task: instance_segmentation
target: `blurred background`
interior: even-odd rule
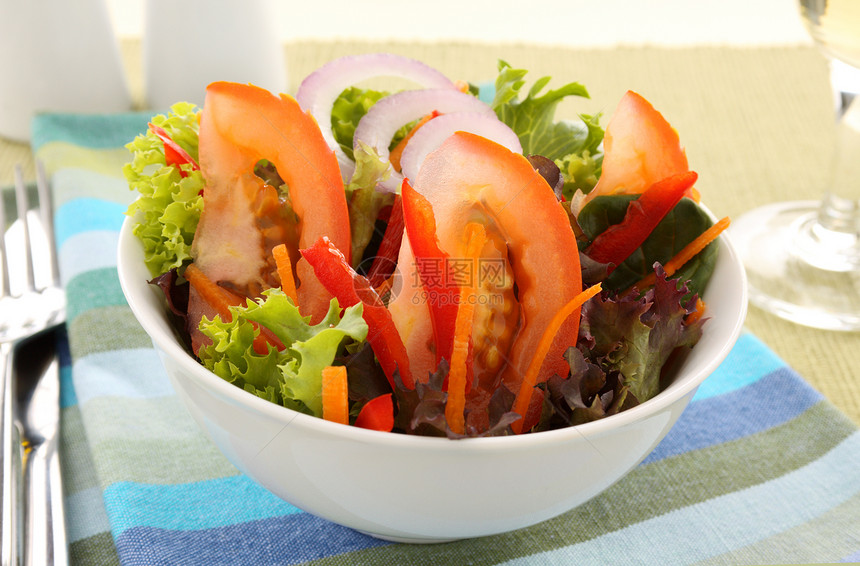
[[[274,20],[283,40],[353,39],[425,41],[432,40],[476,40],[498,42],[522,42],[579,46],[597,46],[650,44],[675,45],[733,43],[748,45],[769,44],[811,43],[800,21],[796,2],[792,0],[651,0],[647,1],[613,0],[535,0],[527,4],[518,0],[435,0],[432,4],[386,0],[335,0],[302,3],[300,8],[293,2],[270,1]],[[139,37],[142,32],[145,0],[107,0],[117,32],[121,37]],[[206,4],[215,6],[232,0],[215,0]]]

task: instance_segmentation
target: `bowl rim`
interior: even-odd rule
[[[278,405],[258,397],[230,383],[208,370],[182,347],[173,332],[164,332],[160,325],[166,323],[166,314],[151,312],[141,294],[159,292],[145,281],[151,278],[142,259],[142,244],[132,230],[134,218],[126,217],[120,231],[117,256],[117,269],[121,287],[127,302],[137,320],[158,349],[177,364],[199,384],[234,403],[244,406],[283,423],[284,427],[292,425],[314,428],[319,432],[334,435],[346,440],[424,450],[508,450],[514,448],[533,448],[583,438],[600,436],[612,430],[623,428],[667,409],[699,386],[718,367],[734,346],[742,332],[747,312],[748,296],[746,275],[735,247],[725,232],[719,236],[720,247],[719,260],[735,267],[738,277],[737,315],[714,355],[681,381],[677,381],[649,400],[612,416],[582,424],[558,429],[527,434],[456,439],[376,431],[332,422]]]

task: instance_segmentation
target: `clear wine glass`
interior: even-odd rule
[[[753,304],[788,320],[811,327],[834,330],[860,330],[860,98],[854,96],[859,90],[845,82],[846,78],[860,74],[860,0],[799,0],[801,15],[815,43],[831,61],[838,121],[835,158],[822,201],[779,202],[751,210],[735,220],[731,233],[747,269],[750,299]]]

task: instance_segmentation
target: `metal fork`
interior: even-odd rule
[[[17,219],[5,232],[6,214],[0,197],[0,343],[0,389],[2,393],[2,478],[2,537],[0,541],[0,565],[64,563],[67,559],[58,460],[59,426],[59,373],[55,349],[42,349],[47,333],[65,321],[65,293],[60,285],[53,227],[53,205],[44,169],[37,163],[38,208],[31,211],[20,165],[15,170],[15,193]],[[25,371],[33,363],[42,370],[37,373]]]

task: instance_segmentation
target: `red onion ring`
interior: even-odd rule
[[[350,179],[355,167],[354,163],[341,149],[335,139],[331,127],[331,115],[334,103],[338,96],[347,88],[369,78],[384,76],[400,77],[413,81],[426,88],[435,88],[456,89],[455,84],[439,71],[419,61],[402,56],[382,53],[341,57],[324,65],[306,77],[298,88],[296,98],[301,108],[315,118],[326,142],[334,152],[340,165],[342,178],[346,181]]]
[[[385,97],[372,106],[359,123],[354,134],[354,147],[358,148],[360,141],[373,148],[384,161],[390,157],[388,148],[396,132],[404,125],[419,119],[436,111],[444,115],[452,113],[465,113],[485,115],[497,121],[495,113],[490,106],[471,95],[452,89],[424,89],[398,92]],[[388,192],[397,192],[404,177],[394,171],[391,176],[380,184],[380,188]]]
[[[404,149],[401,158],[401,171],[406,178],[414,180],[427,155],[440,146],[443,141],[458,131],[466,131],[489,139],[506,147],[513,152],[522,153],[522,146],[515,132],[508,126],[496,118],[495,114],[491,115],[463,112],[444,114],[432,119],[416,131]]]

